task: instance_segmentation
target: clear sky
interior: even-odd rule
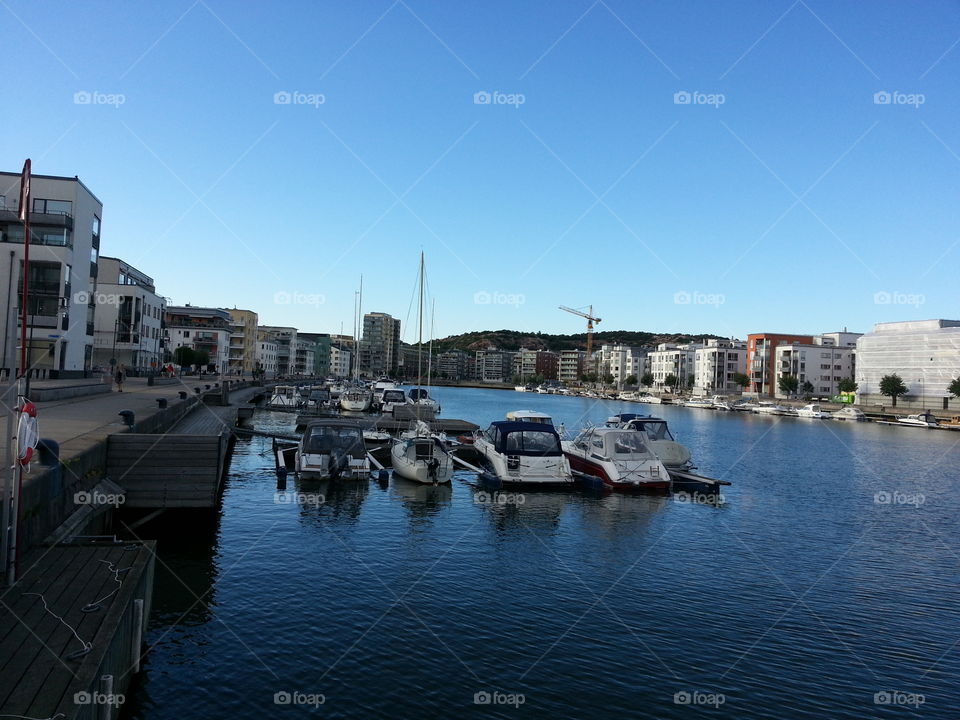
[[[243,2],[176,0],[154,3],[1,1],[0,32],[5,59],[0,168],[17,172],[27,156],[38,174],[78,175],[104,203],[102,254],[122,257],[150,275],[171,302],[254,309],[264,324],[293,325],[308,331],[351,332],[355,290],[364,275],[364,309],[408,319],[420,250],[425,252],[438,336],[482,328],[579,333],[585,324],[556,306],[593,306],[603,329],[706,332],[743,337],[751,331],[867,331],[877,321],[960,316],[957,270],[960,265],[960,2],[842,2],[774,0],[732,2],[504,1]]]

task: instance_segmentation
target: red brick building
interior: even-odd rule
[[[775,354],[777,345],[796,343],[813,344],[813,336],[809,335],[782,334],[772,333],[756,333],[748,335],[747,342],[747,373],[751,381],[749,390],[760,395],[774,396],[776,389],[775,379],[777,375],[775,368]]]

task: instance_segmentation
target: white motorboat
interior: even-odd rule
[[[607,420],[607,426],[642,432],[647,438],[647,445],[668,470],[689,471],[693,466],[690,452],[685,446],[675,440],[668,427],[667,421],[661,418],[639,415],[631,413],[622,413]]]
[[[516,422],[529,422],[543,424],[553,426],[553,421],[551,416],[541,412],[529,410],[515,410],[506,413],[506,420]]]
[[[562,449],[573,470],[600,478],[607,487],[617,490],[668,490],[671,485],[670,475],[663,463],[651,449],[645,433],[614,427],[585,428],[572,442],[562,442]]]
[[[278,385],[274,389],[268,404],[270,408],[297,409],[302,405],[304,401],[303,397],[296,386]]]
[[[637,398],[637,402],[649,404],[662,404],[662,398],[648,393],[647,394],[639,395]]]
[[[301,478],[329,480],[368,479],[370,474],[370,464],[365,445],[361,426],[357,421],[342,419],[321,419],[308,422],[296,453],[296,470]]]
[[[517,385],[513,387],[516,392],[527,392],[528,390],[526,386],[522,385]]]
[[[691,398],[685,402],[685,406],[690,408],[713,409],[714,405],[713,401],[705,398]]]
[[[812,404],[808,404],[799,409],[796,410],[796,416],[801,418],[824,419],[828,419],[832,417],[831,413],[822,410],[821,405],[814,403]]]
[[[729,411],[732,409],[731,404],[727,399],[720,395],[716,395],[711,398],[711,402],[714,409],[724,411]]]
[[[850,406],[846,406],[839,410],[832,413],[832,419],[838,420],[861,421],[866,421],[867,419],[865,414],[860,409]]]
[[[454,467],[450,453],[440,438],[431,433],[429,426],[424,421],[417,421],[414,429],[404,432],[391,445],[391,457],[394,473],[404,478],[415,482],[436,484],[450,482]]]
[[[310,390],[307,396],[305,406],[308,411],[318,411],[325,408],[329,408],[332,403],[330,389],[327,387],[315,387]]]
[[[779,404],[769,401],[761,401],[753,408],[753,412],[757,414],[769,414],[767,415],[782,414],[787,408],[779,405]]]
[[[935,417],[928,411],[918,414],[912,414],[905,417],[898,418],[897,422],[908,426],[925,427],[938,427],[939,423]]]
[[[339,400],[340,407],[345,411],[354,412],[363,412],[367,410],[371,407],[372,395],[368,389],[360,387],[351,387],[341,393]]]
[[[372,405],[374,408],[381,409],[383,393],[387,390],[392,390],[399,389],[397,384],[391,380],[383,378],[374,382],[371,389],[373,394]]]
[[[731,411],[752,412],[758,407],[758,403],[749,399],[741,398],[733,403],[731,406]]]
[[[638,393],[631,391],[619,393],[618,399],[622,401],[636,402],[639,396]]]
[[[474,437],[474,448],[481,456],[482,480],[495,486],[504,487],[573,487],[574,479],[569,462],[562,452],[559,435],[552,425],[534,422],[507,421],[494,421],[486,431],[476,433]]]
[[[384,414],[392,414],[397,407],[405,406],[411,403],[402,389],[385,389],[381,397],[380,404],[380,411]]]
[[[409,402],[418,408],[422,408],[428,411],[428,414],[433,415],[439,414],[440,410],[439,402],[429,396],[429,392],[426,389],[418,387],[408,391]]]

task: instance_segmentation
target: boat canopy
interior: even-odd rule
[[[305,429],[302,444],[302,452],[310,454],[330,454],[337,451],[347,453],[358,458],[364,457],[366,453],[361,426],[355,423],[333,420],[309,423]]]
[[[575,443],[603,457],[619,459],[636,459],[652,457],[652,455],[645,441],[645,434],[636,431],[615,429],[594,429],[584,431]]]
[[[486,432],[488,438],[493,444],[497,452],[512,455],[535,456],[541,457],[562,455],[559,436],[552,426],[541,423],[530,422],[498,421],[492,423]]]
[[[607,425],[611,427],[620,427],[633,420],[640,418],[646,418],[650,417],[649,415],[634,413],[620,413],[620,414],[612,416],[607,420]]]
[[[411,400],[416,401],[429,398],[429,394],[427,390],[423,388],[413,388],[408,393]]]
[[[551,416],[545,413],[529,410],[517,410],[506,413],[506,419],[510,421],[523,422],[527,422],[551,425],[553,424]]]
[[[406,403],[406,394],[401,390],[386,389],[382,396],[382,402],[387,403]]]
[[[635,430],[644,432],[647,436],[649,440],[656,441],[664,440],[669,441],[675,441],[669,430],[666,421],[660,418],[656,418],[643,416],[639,416],[625,424],[624,428],[628,430]]]

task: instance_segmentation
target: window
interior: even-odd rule
[[[183,337],[185,338],[189,338],[190,336],[190,332],[189,330],[185,330],[184,332],[183,330]]]
[[[98,260],[98,249],[96,248],[92,248],[91,250],[91,254],[90,258],[92,264],[96,264]]]
[[[69,215],[72,211],[72,202],[70,201],[48,199],[38,198],[34,198],[33,203],[33,213],[60,214],[65,214]]]
[[[98,216],[94,215],[92,225],[92,236],[99,236],[100,232],[100,225],[101,221]]]
[[[29,295],[27,309],[28,315],[51,316],[56,316],[60,308],[60,293],[61,267],[59,262],[53,262],[31,261],[29,271]],[[23,281],[23,265],[21,261],[20,270],[18,298],[22,297]]]

